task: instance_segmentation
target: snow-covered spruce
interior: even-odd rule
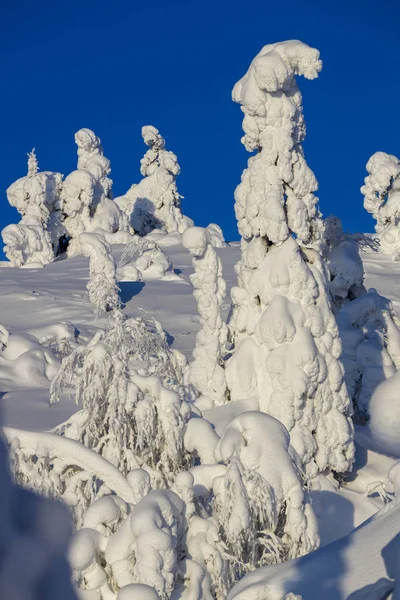
[[[391,255],[395,261],[400,258],[400,234],[399,230],[400,218],[400,161],[397,157],[381,152],[376,152],[369,160],[366,166],[369,175],[365,178],[365,185],[361,187],[361,192],[364,196],[364,207],[373,217],[376,221],[375,229],[379,236],[381,248],[385,253]]]
[[[68,513],[60,503],[42,498],[12,483],[8,466],[8,458],[4,442],[0,438],[0,596],[5,599],[56,600],[77,600],[70,582],[70,571],[65,557],[71,528]]]
[[[226,547],[228,562],[226,573],[230,586],[245,573],[267,564],[277,564],[308,553],[317,548],[319,543],[318,528],[311,505],[306,503],[300,471],[289,454],[293,453],[288,433],[284,426],[274,418],[255,412],[246,412],[232,421],[222,436],[215,453],[218,459],[228,464],[226,474],[214,480],[216,518],[219,522],[221,538]]]
[[[68,175],[63,183],[61,198],[63,217],[63,223],[67,236],[71,239],[68,249],[70,255],[81,251],[78,237],[81,232],[96,232],[102,234],[109,243],[128,243],[130,236],[128,232],[129,227],[126,216],[112,199],[112,181],[108,176],[111,170],[110,162],[104,155],[99,139],[92,130],[84,128],[75,133],[75,141],[78,147],[78,169]]]
[[[57,247],[58,239],[53,241],[48,230],[50,223],[55,229],[59,223],[59,203],[62,175],[58,173],[48,172],[38,172],[38,163],[34,149],[28,156],[28,174],[14,182],[7,190],[7,197],[10,205],[16,208],[22,217],[20,223],[9,225],[3,229],[2,236],[5,246],[4,251],[7,257],[14,266],[23,266],[29,264],[33,266],[42,266],[51,262],[54,258]]]
[[[188,249],[193,258],[194,273],[190,277],[198,307],[201,328],[196,337],[196,346],[193,352],[194,361],[190,364],[189,381],[202,396],[199,400],[203,407],[207,404],[218,405],[226,402],[226,384],[222,358],[227,336],[227,327],[221,316],[221,305],[226,293],[226,285],[222,275],[222,265],[211,242],[211,236],[208,230],[200,227],[189,227],[182,236],[182,245]]]
[[[124,196],[117,198],[116,202],[129,217],[131,225],[138,234],[143,236],[156,229],[161,229],[167,232],[177,231],[181,233],[194,222],[182,214],[180,206],[181,195],[177,191],[176,179],[180,172],[180,168],[175,154],[165,149],[165,140],[154,126],[144,126],[141,131],[145,143],[149,148],[141,162],[141,173],[143,178],[138,184],[134,184]]]
[[[339,310],[346,303],[355,299],[366,292],[365,288],[363,284],[364,274],[363,264],[359,252],[358,242],[350,236],[346,236],[343,232],[341,220],[332,215],[323,220],[322,225],[322,239],[321,250],[330,275],[329,288],[330,294],[336,310]]]
[[[102,235],[95,233],[81,233],[79,237],[79,241],[83,254],[89,257],[90,261],[89,266],[89,281],[87,285],[88,296],[90,301],[94,304],[98,314],[111,311],[119,307],[120,301],[118,293],[119,291],[116,281],[116,265],[110,246]]]
[[[225,372],[231,399],[256,398],[261,410],[280,420],[290,432],[291,442],[300,457],[308,476],[314,476],[319,471],[332,470],[339,473],[350,470],[354,459],[353,428],[351,418],[352,407],[344,382],[343,367],[339,360],[341,347],[337,326],[330,305],[328,293],[328,276],[317,249],[321,227],[314,192],[317,188],[317,180],[305,161],[301,143],[306,135],[300,93],[294,76],[301,75],[314,80],[321,68],[318,51],[298,41],[290,41],[265,46],[252,62],[247,73],[234,87],[233,99],[240,104],[244,113],[242,142],[250,152],[257,151],[250,159],[235,194],[235,209],[242,238],[242,257],[237,267],[239,286],[232,289],[233,312],[230,322],[230,337],[236,348]]]
[[[371,397],[376,387],[382,382],[392,377],[400,367],[400,321],[389,300],[379,295],[374,289],[370,289],[367,293],[344,305],[337,316],[337,320],[342,341],[342,355],[341,359],[345,368],[345,377],[347,388],[356,408],[356,418],[364,419],[369,416],[369,405]]]

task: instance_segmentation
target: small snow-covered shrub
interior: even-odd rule
[[[341,473],[351,469],[354,458],[353,429],[351,418],[352,406],[345,386],[343,368],[339,360],[341,347],[337,326],[330,305],[328,286],[328,275],[319,252],[321,224],[315,195],[317,180],[305,161],[302,144],[305,134],[300,92],[294,76],[303,75],[310,80],[316,78],[321,68],[318,51],[298,41],[289,41],[265,46],[252,62],[246,74],[234,87],[233,99],[240,104],[244,113],[242,142],[250,152],[254,152],[235,192],[235,209],[242,240],[242,258],[237,266],[238,286],[232,289],[233,308],[229,325],[231,341],[235,344],[226,369],[226,378],[231,400],[250,398],[258,400],[260,409],[281,421],[289,431],[292,444],[300,457],[308,476],[313,477],[320,471],[331,470]]]
[[[226,285],[222,275],[222,265],[211,242],[211,235],[208,229],[197,227],[189,227],[182,236],[182,245],[188,249],[193,258],[194,273],[190,277],[194,290],[194,295],[197,301],[201,328],[196,337],[196,346],[193,352],[194,361],[190,364],[189,381],[204,398],[202,402],[207,401],[217,405],[225,402],[226,390],[225,376],[222,359],[224,349],[227,338],[227,328],[221,316],[221,305],[226,293]]]
[[[178,278],[173,271],[172,264],[168,256],[157,243],[147,237],[142,238],[137,235],[133,235],[126,246],[121,258],[119,270],[123,278],[125,271],[129,274],[129,270],[133,267],[133,276],[135,276],[134,268],[138,272],[137,276],[143,281],[163,279],[168,280]],[[135,262],[125,262],[135,257]]]
[[[356,298],[366,292],[363,284],[364,272],[362,261],[359,252],[357,241],[348,236],[344,235],[341,221],[336,217],[332,215],[323,220],[322,227],[322,252],[328,268],[330,276],[329,288],[332,299],[336,308],[340,309],[342,305]]]
[[[115,497],[107,497],[95,502],[87,514],[84,527],[74,535],[69,553],[69,558],[75,583],[80,590],[96,590],[101,600],[114,600],[122,598],[144,600],[166,600],[171,597],[175,583],[177,568],[177,546],[182,546],[183,528],[183,502],[174,492],[167,490],[151,491],[151,492],[134,506],[127,506]]]
[[[98,313],[107,312],[111,311],[119,307],[120,301],[118,294],[119,290],[116,281],[116,267],[110,246],[102,235],[94,233],[82,233],[79,237],[79,241],[83,253],[90,258],[90,278],[87,287],[89,300],[94,304]]]
[[[166,274],[172,272],[172,266],[168,256],[158,245],[154,244],[154,246],[144,249],[137,259],[136,262],[136,267],[141,274],[142,280],[162,279]]]
[[[393,376],[400,367],[400,322],[389,300],[379,295],[375,290],[371,289],[365,294],[345,305],[337,316],[338,325],[342,341],[342,359],[345,369],[345,378],[347,387],[356,409],[356,418],[363,418],[368,417],[370,399],[376,387],[383,381]]]
[[[134,184],[126,194],[115,200],[121,209],[128,215],[131,225],[139,235],[144,236],[155,229],[161,229],[167,232],[177,231],[181,233],[193,223],[189,218],[182,215],[180,205],[181,196],[177,190],[176,179],[180,171],[176,155],[165,149],[165,140],[154,126],[144,126],[141,131],[145,143],[149,148],[141,162],[141,173],[144,177],[139,184]]]
[[[376,152],[369,160],[366,166],[369,175],[365,178],[365,185],[361,187],[361,192],[364,196],[364,207],[370,213],[376,221],[375,229],[379,236],[382,250],[387,254],[392,256],[394,260],[400,259],[400,243],[398,230],[400,222],[400,163],[399,159],[392,155],[387,154],[383,152]]]
[[[4,253],[13,266],[19,267],[27,265],[33,268],[41,267],[51,262],[54,258],[54,254],[49,233],[44,229],[38,218],[29,216],[23,217],[19,223],[6,226],[2,231],[2,236],[4,244]]]
[[[263,565],[280,563],[307,553],[315,549],[319,543],[318,529],[311,505],[306,502],[301,474],[291,455],[290,438],[284,426],[274,418],[255,412],[246,412],[232,421],[224,433],[216,449],[216,458],[228,464],[226,474],[214,480],[216,517],[218,521],[221,539],[226,548],[222,552],[228,562],[227,569],[229,587],[245,573]]]
[[[3,389],[11,389],[16,386],[32,388],[47,388],[50,382],[56,375],[60,366],[59,359],[52,349],[41,344],[36,336],[26,333],[19,333],[11,334],[1,325],[2,341],[0,352],[0,380]]]

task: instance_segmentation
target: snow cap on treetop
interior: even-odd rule
[[[322,68],[322,62],[319,58],[320,54],[318,50],[310,47],[297,39],[264,46],[260,52],[253,60],[246,74],[236,84],[233,90],[232,95],[234,101],[253,109],[255,112],[262,107],[263,101],[260,95],[260,91],[266,93],[275,92],[281,89],[287,90],[294,75],[302,75],[308,79],[315,79]]]
[[[211,237],[209,231],[204,228],[195,226],[193,227],[189,227],[182,235],[182,245],[193,255],[198,257],[203,255],[206,249],[208,244],[211,243]]]
[[[99,147],[101,143],[97,135],[90,129],[86,128],[83,128],[76,132],[74,138],[78,148],[84,151],[90,151]],[[79,149],[78,154],[79,156]]]
[[[157,150],[163,149],[165,145],[165,140],[154,126],[149,125],[147,126],[143,126],[141,131],[143,139],[146,145]]]

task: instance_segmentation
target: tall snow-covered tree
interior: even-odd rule
[[[227,327],[221,316],[221,306],[226,290],[226,285],[222,275],[222,265],[211,242],[211,236],[208,230],[200,227],[189,227],[182,236],[182,245],[188,249],[193,258],[194,273],[190,277],[192,283],[200,317],[201,328],[196,337],[196,346],[193,352],[194,360],[190,366],[189,380],[203,397],[202,406],[206,402],[218,405],[224,403],[226,394],[226,382],[222,359],[224,346],[227,340]]]
[[[116,199],[117,203],[128,216],[132,226],[139,235],[144,236],[157,228],[168,232],[177,231],[181,234],[188,226],[193,225],[192,220],[182,214],[180,204],[181,196],[177,189],[176,179],[180,172],[180,168],[175,153],[165,150],[165,140],[154,126],[144,126],[141,131],[145,143],[149,148],[142,160],[140,171],[143,177],[139,184],[134,184],[124,196]]]
[[[90,260],[89,268],[90,272],[90,276],[87,288],[89,299],[95,306],[97,314],[108,312],[120,306],[119,291],[116,281],[116,264],[109,245],[102,235],[94,233],[82,233],[79,237],[80,244],[83,252]]]
[[[364,196],[364,207],[373,217],[376,221],[375,229],[379,237],[382,250],[392,256],[394,260],[399,260],[400,254],[400,161],[397,157],[381,152],[376,152],[369,160],[366,166],[369,175],[365,178],[365,184],[361,188],[361,192]]]
[[[129,241],[128,224],[126,216],[112,199],[112,180],[107,176],[111,173],[110,161],[104,155],[100,140],[92,130],[84,128],[75,133],[75,139],[78,149],[78,168],[67,176],[63,183],[61,197],[63,217],[63,224],[67,234],[72,240],[69,246],[69,253],[72,254],[80,251],[79,236],[82,232],[94,232],[102,234],[109,243],[125,243]]]
[[[339,360],[341,345],[335,320],[330,305],[327,286],[328,276],[318,249],[321,225],[315,195],[317,180],[305,161],[302,144],[306,132],[296,74],[310,79],[316,78],[321,68],[318,51],[298,41],[289,41],[265,46],[252,62],[246,74],[234,87],[233,99],[240,104],[244,114],[242,142],[248,151],[256,153],[250,158],[235,193],[235,209],[242,240],[242,256],[237,268],[238,286],[232,289],[233,312],[230,322],[230,335],[235,348],[226,370],[227,382],[232,399],[251,398],[265,412],[280,420],[290,432],[291,442],[301,459],[307,474],[312,477],[319,471],[330,470],[341,473],[350,469],[354,458],[353,429],[351,418],[351,404],[344,382],[343,367]]]

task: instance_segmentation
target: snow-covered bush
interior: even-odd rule
[[[147,281],[145,280],[161,279],[165,277],[168,273],[172,273],[172,265],[168,256],[158,245],[155,244],[143,250],[137,259],[135,264],[141,275],[142,280]]]
[[[345,305],[337,316],[338,325],[342,341],[342,359],[345,369],[345,378],[347,387],[356,409],[356,418],[369,416],[369,404],[371,396],[378,384],[387,379],[392,377],[400,367],[400,321],[389,300],[379,295],[374,289],[370,289],[367,293]]]
[[[51,262],[54,258],[54,254],[49,233],[45,230],[37,217],[24,216],[18,224],[12,224],[5,227],[2,231],[2,236],[4,244],[4,253],[13,266],[20,267],[25,265],[34,268],[41,267]]]
[[[115,497],[106,497],[94,503],[88,512],[85,527],[74,535],[69,553],[69,558],[75,583],[81,590],[97,590],[101,600],[114,600],[124,598],[131,600],[165,600],[171,597],[175,583],[177,567],[177,546],[182,545],[183,529],[183,502],[174,492],[167,490],[152,491],[134,506],[128,506]]]
[[[315,549],[319,543],[318,529],[311,505],[306,502],[301,474],[291,455],[289,434],[283,425],[272,417],[255,412],[245,412],[231,422],[220,440],[215,453],[218,459],[228,464],[226,473],[214,480],[216,518],[219,524],[219,530],[224,549],[221,554],[228,560],[225,574],[228,584],[226,591],[247,572],[264,565],[279,563],[305,554]]]
[[[125,278],[125,272],[129,276],[131,270],[134,281],[139,279],[143,281],[165,279],[163,280],[180,279],[174,272],[172,264],[168,256],[157,243],[150,239],[146,238],[142,238],[137,235],[133,235],[126,246],[121,258],[118,273],[123,278]]]
[[[138,234],[143,236],[156,229],[161,229],[167,232],[177,231],[181,233],[193,223],[189,218],[182,215],[180,204],[181,196],[177,191],[176,179],[180,171],[179,165],[175,154],[165,149],[165,140],[154,126],[144,126],[141,131],[145,143],[149,148],[141,162],[141,173],[144,178],[138,184],[134,184],[124,196],[117,198],[116,202],[129,217],[131,225]]]
[[[69,508],[72,514],[74,524],[77,529],[84,526],[87,519],[87,511],[95,500],[113,492],[126,501],[132,501],[134,494],[128,482],[118,470],[102,457],[72,440],[49,433],[41,433],[5,428],[4,433],[9,446],[11,470],[13,477],[17,484],[36,492],[43,496],[62,500]]]
[[[366,166],[369,175],[365,178],[365,185],[361,187],[361,192],[364,196],[364,207],[370,213],[376,221],[375,229],[379,236],[382,250],[387,254],[392,256],[394,260],[400,259],[400,241],[399,237],[400,211],[400,160],[394,156],[381,152],[376,152],[369,160]]]
[[[83,254],[89,257],[90,261],[89,267],[90,273],[87,288],[89,300],[95,305],[97,313],[108,312],[120,307],[119,290],[116,281],[116,266],[110,246],[102,235],[94,233],[81,233],[79,237],[80,244]]]
[[[365,293],[365,289],[363,284],[364,272],[362,261],[359,252],[357,241],[351,237],[344,234],[341,221],[336,217],[332,215],[323,220],[322,227],[322,251],[330,276],[329,288],[332,299],[336,308],[340,309],[342,305],[356,298]]]
[[[208,230],[200,227],[189,227],[182,236],[182,245],[188,249],[193,258],[194,273],[190,277],[192,283],[200,317],[201,328],[196,337],[196,346],[193,352],[194,361],[190,364],[189,381],[202,397],[201,403],[221,404],[226,401],[226,384],[222,358],[227,336],[227,328],[221,316],[221,305],[226,293],[226,285],[222,275],[222,265],[211,242],[211,235]]]
[[[100,454],[126,474],[134,468],[145,466],[156,471],[167,481],[171,480],[177,472],[190,463],[190,457],[183,448],[184,425],[190,415],[190,408],[180,397],[176,390],[180,387],[175,379],[178,367],[171,357],[162,352],[163,344],[158,334],[146,329],[134,319],[124,321],[120,311],[116,311],[114,325],[102,339],[98,333],[88,346],[78,348],[64,360],[57,376],[53,381],[50,393],[51,402],[57,401],[62,389],[67,386],[74,386],[77,405],[83,406],[81,411],[63,426],[64,435],[79,441]],[[157,372],[161,376],[151,375],[149,371]]]
[[[96,204],[100,202],[103,196],[105,197],[112,198],[112,180],[107,177],[111,171],[110,161],[104,155],[100,140],[93,131],[87,128],[82,128],[75,135],[75,141],[78,147],[78,170],[84,170],[90,173],[94,178],[97,185],[96,193],[98,194],[96,198]]]
[[[2,232],[2,236],[5,246],[4,251],[7,257],[14,266],[22,266],[28,264],[32,266],[42,266],[54,260],[58,245],[58,237],[52,237],[48,230],[50,223],[59,235],[59,203],[62,175],[58,173],[48,172],[38,172],[38,162],[34,150],[28,156],[28,174],[14,182],[7,190],[7,197],[10,204],[18,210],[22,218],[19,224],[8,225]]]
[[[59,503],[41,498],[13,483],[10,478],[7,453],[2,438],[0,441],[0,597],[9,600],[56,600],[77,600],[69,580],[70,572],[65,558],[70,530],[70,525],[67,511]]]
[[[351,469],[354,457],[353,432],[351,417],[351,403],[344,383],[343,368],[339,360],[341,347],[337,326],[329,303],[328,276],[318,251],[321,224],[314,194],[318,182],[306,163],[301,143],[306,135],[300,93],[294,76],[301,75],[314,80],[321,68],[318,51],[298,41],[291,41],[265,46],[252,62],[247,73],[234,87],[233,99],[240,104],[244,113],[242,142],[250,152],[257,151],[250,159],[235,194],[235,209],[242,238],[242,257],[237,269],[239,286],[232,289],[233,310],[230,325],[230,337],[236,348],[225,370],[231,399],[257,398],[261,410],[281,421],[290,432],[291,442],[298,453],[308,475],[313,477],[319,471],[332,470],[340,473]]]

